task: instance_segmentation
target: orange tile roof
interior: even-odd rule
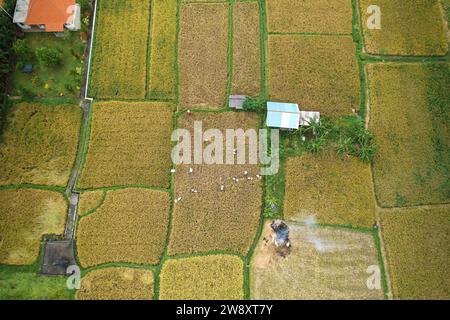
[[[64,25],[72,14],[68,7],[75,5],[75,0],[31,0],[30,2],[26,24],[31,25],[35,25],[42,24],[46,26],[46,31],[51,32],[60,32],[64,30]]]

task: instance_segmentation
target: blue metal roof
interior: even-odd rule
[[[288,129],[299,129],[300,116],[298,104],[289,103],[269,102],[267,104],[267,119],[266,123],[268,127],[272,127]]]

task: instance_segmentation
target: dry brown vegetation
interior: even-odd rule
[[[243,94],[251,96],[255,96],[259,94],[260,88],[260,34],[259,5],[255,2],[234,2],[233,41],[233,67],[231,89],[232,94]]]
[[[268,78],[270,99],[275,100],[298,103],[303,110],[310,110],[319,111],[328,115],[352,114],[352,108],[359,108],[359,92],[360,84],[357,61],[355,54],[355,45],[350,37],[308,36],[286,36],[274,35],[269,37],[268,68]]]
[[[378,200],[381,206],[389,207],[448,202],[450,191],[448,182],[449,158],[449,111],[450,93],[448,89],[450,84],[450,69],[448,64],[442,63],[434,65],[410,64],[371,64],[367,66],[369,87],[370,128],[374,133],[378,148],[373,167],[375,188]]]
[[[90,83],[90,95],[99,98],[128,98],[141,99],[145,98],[146,86],[147,41],[149,29],[150,9],[150,0],[100,0],[98,9],[95,44],[92,63],[92,75]]]
[[[293,33],[313,33],[352,34],[352,8],[351,1],[345,0],[335,0],[331,1],[325,0],[305,0],[301,1],[295,0],[267,0],[268,32]]]
[[[82,112],[81,108],[71,105],[44,105],[33,103],[21,103],[11,110],[8,117],[8,124],[4,133],[4,142],[0,144],[0,184],[4,185],[28,183],[63,186],[67,184],[76,156]]]
[[[158,264],[166,239],[169,220],[170,198],[168,193],[159,191],[143,189],[124,189],[122,190],[108,191],[106,198],[102,206],[93,213],[80,219],[77,234],[77,248],[79,260],[83,267],[93,266],[110,262],[127,262],[145,264]]]
[[[175,176],[175,199],[181,196],[182,200],[174,205],[172,234],[169,246],[169,254],[204,252],[212,250],[229,250],[240,253],[246,254],[254,238],[258,225],[261,207],[261,181],[255,176],[259,174],[259,166],[250,164],[242,165],[181,165],[177,166]],[[240,128],[245,130],[258,127],[258,117],[255,113],[233,112],[228,112],[217,114],[195,113],[181,117],[179,121],[179,127],[188,129],[192,131],[194,121],[203,121],[203,129],[214,128],[221,130],[225,135],[225,129]],[[198,189],[198,193],[191,193],[192,188]],[[193,174],[189,173],[189,167],[193,167]],[[221,184],[225,187],[225,191],[220,191]],[[248,177],[243,173],[248,170]],[[239,178],[237,182],[232,178]]]
[[[176,65],[177,17],[177,0],[153,0],[152,7],[152,28],[151,35],[152,39],[151,44],[150,71],[150,94],[151,98],[165,98],[174,99],[176,95],[177,70]]]
[[[412,4],[410,1],[398,0],[359,0],[360,6],[366,51],[371,54],[394,55],[422,56],[439,55],[445,55],[448,51],[448,42],[444,11],[440,0],[415,0]],[[381,30],[371,30],[367,28],[366,22],[369,17],[365,10],[371,5],[378,5],[381,9]]]
[[[241,259],[235,256],[221,255],[209,255],[211,256],[192,257],[188,258],[167,260],[163,265],[160,276],[160,300],[220,300],[243,299],[243,263]]]
[[[450,263],[450,205],[419,208],[389,209],[382,210],[381,217],[383,236],[386,246],[387,256],[394,297],[400,299],[450,299],[450,279],[448,275],[448,267]]]
[[[352,157],[342,159],[331,153],[325,153],[317,155],[307,154],[302,156],[288,159],[286,169],[286,180],[284,204],[286,220],[307,220],[313,217],[320,223],[328,224],[349,225],[356,227],[371,227],[375,221],[375,199],[371,179],[370,166],[356,158]]]
[[[369,266],[378,265],[377,255],[373,235],[369,233],[364,233],[335,228],[311,227],[300,226],[290,221],[290,238],[292,245],[291,253],[285,258],[278,256],[271,242],[271,235],[269,223],[267,223],[252,259],[250,273],[251,299],[278,299],[282,300],[301,299],[383,299],[383,290],[369,290],[365,283],[370,275],[366,271]]]
[[[89,148],[79,184],[80,188],[92,188],[110,186],[138,185],[169,187],[171,160],[170,156],[171,146],[170,138],[173,127],[172,106],[161,103],[137,103],[115,102],[104,102],[93,105],[92,123],[90,137]]]
[[[199,4],[184,4],[181,9],[180,22],[179,49],[180,83],[180,108],[220,108],[224,106],[226,100],[228,72],[228,44],[229,22],[229,3]]]
[[[99,190],[95,191],[81,192],[80,199],[78,205],[78,210],[77,214],[81,216],[89,213],[99,206],[102,202],[105,196],[106,192],[102,190]]]
[[[25,189],[17,190],[0,190],[0,263],[5,264],[24,265],[34,263],[39,255],[41,241],[43,234],[62,234],[64,230],[67,206],[67,202],[62,194],[53,191]]]
[[[76,293],[76,299],[81,300],[149,300],[153,299],[153,290],[154,276],[152,270],[118,267],[99,269],[88,272],[81,280],[81,288]]]

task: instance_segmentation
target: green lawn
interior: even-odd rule
[[[66,300],[71,298],[71,293],[66,286],[66,277],[50,277],[38,275],[35,266],[22,266],[24,267],[0,265],[0,300]]]
[[[48,68],[39,66],[37,59],[34,56],[29,63],[33,64],[34,71],[30,74],[23,74],[19,63],[13,76],[14,88],[14,95],[51,97],[62,96],[77,96],[80,91],[83,69],[85,44],[80,38],[80,32],[67,32],[64,38],[57,37],[52,33],[27,33],[24,38],[35,53],[35,48],[44,47],[52,47],[58,49],[63,55],[61,66],[52,67]]]

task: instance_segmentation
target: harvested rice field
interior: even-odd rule
[[[271,33],[311,33],[334,34],[352,34],[352,6],[351,1],[343,0],[336,0],[332,1],[322,0],[306,0],[302,1],[294,0],[267,0],[266,2],[268,21],[268,31]]]
[[[80,218],[77,230],[77,252],[79,261],[83,267],[89,267],[111,262],[123,262],[141,264],[158,264],[166,239],[169,221],[170,195],[166,192],[144,189],[127,189],[108,191],[102,205],[93,212]]]
[[[154,276],[152,270],[142,269],[138,269],[122,267],[113,267],[109,268],[95,269],[87,273],[81,280],[81,288],[76,293],[76,300],[149,300],[153,299],[153,292]]]
[[[355,55],[356,49],[351,37],[310,36],[288,35],[271,35],[268,41],[268,82],[269,98],[274,101],[278,101],[298,103],[303,110],[315,110],[327,115],[343,115],[352,113],[352,108],[359,109],[359,95],[360,85],[357,60]]]
[[[245,94],[251,96],[255,96],[259,95],[261,85],[260,80],[260,29],[259,6],[257,2],[234,2],[233,30],[233,64],[231,90],[231,94]]]
[[[155,103],[101,102],[93,105],[89,146],[79,184],[80,188],[84,189],[115,186],[125,186],[136,185],[160,187],[169,187],[171,162],[170,155],[171,146],[170,138],[173,127],[173,121],[172,106],[165,103]]]
[[[381,218],[385,242],[394,298],[399,299],[450,299],[450,279],[448,275],[448,267],[450,263],[450,224],[450,205],[419,208],[387,209],[381,211]]]
[[[127,99],[144,99],[146,92],[146,75],[147,45],[149,30],[150,8],[150,1],[144,0],[100,0],[98,4],[98,12],[92,64],[92,70],[89,94],[95,98],[114,99],[122,98]],[[115,76],[111,76],[113,72]]]
[[[243,298],[243,262],[239,257],[226,255],[212,255],[208,256],[202,256],[167,260],[163,265],[160,276],[160,300],[237,300]]]
[[[370,166],[353,157],[342,159],[331,153],[316,155],[309,154],[299,157],[289,158],[286,167],[286,182],[284,204],[285,218],[289,220],[302,221],[316,221],[321,224],[350,225],[354,227],[370,228],[376,222],[375,209],[375,201],[371,178]]]
[[[14,106],[8,115],[7,124],[0,147],[0,185],[36,184],[65,187],[68,181],[76,156],[81,122],[82,110],[74,105],[61,104],[53,105],[38,103],[21,103]]]
[[[378,149],[373,166],[375,190],[379,204],[384,207],[397,207],[427,204],[447,203],[450,195],[450,189],[448,181],[449,163],[449,139],[448,130],[450,122],[449,113],[450,94],[448,89],[450,85],[450,67],[447,63],[425,64],[409,63],[411,64],[371,64],[367,65],[369,89],[370,127],[374,134]]]
[[[223,250],[235,252],[245,255],[248,251],[257,232],[261,207],[262,196],[259,166],[250,164],[234,165],[220,164],[216,165],[198,164],[176,166],[174,198],[180,201],[174,202],[171,236],[168,249],[170,255],[185,253],[207,252],[213,250]],[[189,115],[185,115],[179,119],[179,128],[183,128],[193,132],[194,121],[202,121],[203,129],[214,128],[221,130],[225,136],[225,128],[241,128],[245,130],[258,127],[258,116],[253,113],[245,113],[227,112],[225,113],[193,113]],[[222,185],[224,190],[220,191]],[[205,142],[205,147],[209,144]],[[248,158],[248,148],[246,153]]]
[[[223,107],[227,98],[228,62],[229,32],[229,17],[230,5],[226,3],[190,3],[182,5],[180,17],[179,50],[178,54],[179,64],[180,108],[185,109],[193,108],[208,109],[215,109]]]
[[[357,232],[346,229],[299,225],[295,223],[290,223],[290,238],[292,245],[290,255],[281,258],[270,243],[271,235],[270,227],[267,222],[253,256],[250,269],[251,299],[270,299],[281,300],[306,299],[310,300],[337,299],[383,299],[383,290],[374,288],[370,290],[366,284],[370,275],[367,271],[369,266],[379,266],[373,234]]]
[[[28,189],[20,189],[16,190],[0,190],[0,264],[21,265],[33,264],[38,257],[43,236],[52,234],[59,235],[63,233],[66,219],[67,203],[63,195],[57,192],[44,190]]]
[[[359,4],[361,13],[364,37],[365,49],[368,53],[376,55],[426,56],[442,56],[447,54],[448,48],[446,13],[442,5],[442,1],[436,0],[415,0],[414,2],[398,0],[359,0]],[[381,29],[370,30],[365,23],[370,16],[365,12],[370,5],[376,5],[380,7],[381,13]]]
[[[176,61],[177,55],[176,51],[177,37],[177,0],[154,0],[152,4],[151,54],[150,59],[150,97],[157,99],[172,99],[176,98],[177,85],[177,74]]]

